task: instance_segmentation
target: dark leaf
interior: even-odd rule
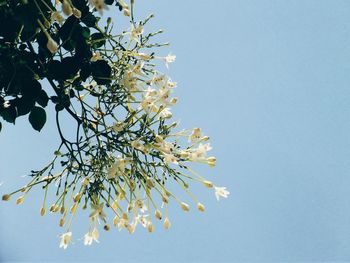
[[[44,109],[40,107],[36,107],[36,105],[31,111],[29,115],[29,121],[32,126],[35,130],[40,132],[46,122],[46,113]]]
[[[92,44],[95,49],[100,47],[104,45],[105,43],[105,39],[103,34],[101,33],[95,33],[91,35],[91,39],[93,42],[93,44]]]
[[[49,98],[47,94],[44,90],[41,90],[36,99],[36,102],[41,106],[44,108],[47,106]]]
[[[22,98],[18,98],[14,100],[14,105],[16,106],[17,112],[17,117],[20,116],[26,115],[27,114],[31,111],[35,104],[35,102],[33,98],[29,96],[23,96]]]
[[[99,60],[95,62],[92,62],[91,65],[91,69],[92,75],[97,84],[101,85],[108,84],[112,81],[110,80],[111,72],[111,68],[105,60]]]
[[[15,123],[15,120],[17,116],[17,111],[15,106],[13,105],[11,105],[11,106],[2,110],[1,110],[0,114],[2,118],[6,121],[10,123]]]

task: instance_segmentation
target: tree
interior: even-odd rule
[[[170,106],[176,104],[177,98],[171,96],[176,83],[156,69],[156,60],[164,61],[167,66],[175,60],[174,54],[162,57],[156,55],[155,48],[168,45],[151,42],[161,31],[145,34],[143,30],[153,15],[137,23],[134,18],[134,0],[129,5],[121,0],[15,0],[0,0],[0,115],[4,121],[15,124],[17,118],[27,115],[32,128],[40,132],[46,121],[46,108],[49,102],[55,104],[55,112],[49,112],[55,117],[59,138],[59,142],[52,159],[44,168],[30,172],[31,179],[26,185],[2,198],[6,202],[13,194],[22,193],[17,200],[17,204],[21,204],[30,190],[35,186],[41,185],[45,192],[44,202],[41,208],[41,215],[46,214],[47,198],[50,189],[55,200],[49,206],[50,212],[61,212],[59,224],[64,228],[67,216],[73,217],[79,207],[92,209],[89,218],[91,227],[83,242],[88,245],[98,238],[97,221],[103,221],[105,230],[109,230],[105,206],[113,215],[113,224],[133,234],[138,223],[148,228],[149,233],[153,231],[152,217],[146,217],[147,210],[159,220],[163,218],[160,206],[156,204],[156,196],[160,197],[165,208],[171,200],[179,204],[184,211],[189,211],[189,205],[170,190],[168,179],[174,180],[194,200],[200,212],[206,209],[189,191],[189,181],[199,182],[215,190],[216,197],[226,197],[230,193],[223,187],[217,187],[188,167],[192,161],[215,167],[216,157],[207,157],[207,152],[211,149],[208,136],[204,136],[199,128],[177,132],[173,131],[178,123],[169,121],[172,117]],[[121,15],[130,19],[130,28],[118,34],[114,30],[112,18],[104,19],[103,10],[119,8]],[[74,137],[68,136],[62,127],[61,120],[63,114],[68,114],[76,130]],[[61,235],[61,247],[66,248],[72,236],[69,223],[66,232]],[[171,227],[167,215],[163,223],[165,228]],[[103,29],[98,24],[104,24]]]

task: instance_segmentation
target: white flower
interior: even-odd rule
[[[200,128],[194,128],[191,133],[189,137],[189,143],[190,141],[193,145],[195,143],[203,136]]]
[[[190,160],[194,162],[207,162],[206,157],[207,152],[211,150],[212,149],[209,143],[205,144],[199,144],[198,148],[196,149],[194,149],[194,151],[190,153],[189,160]]]
[[[141,214],[137,215],[136,220],[145,228],[146,228],[148,224],[148,220],[145,218],[149,215],[139,215]]]
[[[90,60],[90,61],[94,62],[100,60],[102,60],[102,56],[101,56],[100,52],[94,52]]]
[[[227,198],[230,193],[230,192],[226,190],[226,187],[218,187],[214,186],[215,191],[215,195],[218,201],[219,201],[220,197],[222,197]]]
[[[172,113],[169,108],[164,108],[161,112],[160,114],[163,118],[168,119],[172,117]]]
[[[109,169],[108,172],[108,179],[111,179],[123,174],[125,171],[127,162],[126,159],[119,157],[118,157]]]
[[[126,123],[122,122],[117,122],[115,123],[114,123],[112,127],[113,131],[117,133],[123,131],[126,125]]]
[[[176,58],[176,56],[174,55],[168,54],[167,56],[163,58],[165,62],[166,67],[169,68],[169,64],[174,62]]]
[[[60,237],[61,241],[60,239],[60,243],[59,247],[65,249],[67,248],[70,241],[71,241],[72,233],[73,232],[67,232],[63,234]]]
[[[102,14],[104,9],[107,9],[107,7],[104,0],[90,0],[90,4],[101,14]]]
[[[130,34],[130,38],[135,41],[139,43],[140,42],[139,37],[143,32],[143,26],[140,25],[135,27],[132,23],[131,30],[128,34]]]
[[[147,211],[147,207],[145,203],[145,199],[139,199],[139,198],[134,201],[135,208],[139,209],[142,212],[140,213],[145,213]]]
[[[177,157],[176,157],[172,154],[163,153],[163,161],[168,164],[172,163],[177,164],[178,164],[177,159]]]
[[[89,217],[94,221],[97,217],[105,222],[106,222],[106,215],[103,210],[104,203],[98,204],[91,203],[92,212]]]
[[[92,230],[94,231],[90,231],[84,235],[84,245],[91,245],[94,240],[96,242],[99,243],[98,237],[99,239],[99,233],[97,228],[96,227]]]

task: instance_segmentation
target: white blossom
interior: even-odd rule
[[[61,241],[60,239],[60,243],[59,247],[65,249],[67,248],[69,243],[71,242],[72,232],[67,232],[63,234],[60,237]]]
[[[218,187],[214,186],[215,191],[215,195],[218,201],[220,200],[220,196],[221,197],[227,198],[230,193],[230,192],[226,190],[226,187]]]

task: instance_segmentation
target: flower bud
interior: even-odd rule
[[[214,157],[208,157],[207,160],[207,162],[210,167],[214,167],[216,164],[216,158]]]
[[[162,196],[162,201],[167,204],[169,202],[169,198],[166,196]]]
[[[151,233],[152,233],[154,229],[153,230],[153,226],[152,222],[149,222],[147,226],[148,232]]]
[[[169,229],[171,225],[170,221],[169,220],[167,216],[164,221],[164,224],[163,225],[165,229]]]
[[[181,207],[184,211],[188,212],[190,209],[189,205],[183,202],[181,202]]]
[[[162,213],[157,209],[155,212],[155,217],[160,220],[162,219]]]
[[[70,16],[71,15],[73,11],[72,12],[72,8],[70,4],[67,0],[64,0],[62,4],[62,11],[66,16]]]
[[[45,207],[42,207],[40,210],[40,215],[43,216],[45,215],[46,211]]]
[[[2,200],[5,201],[6,201],[10,200],[11,196],[12,195],[6,194],[2,196]]]
[[[81,11],[79,9],[75,8],[73,8],[73,12],[72,10],[74,16],[79,19],[81,18]]]
[[[88,185],[90,181],[89,177],[85,177],[82,182],[82,183],[84,186],[88,186]]]
[[[204,212],[205,210],[205,206],[203,204],[199,203],[197,203],[197,207],[199,211]]]
[[[128,216],[127,213],[123,212],[122,217],[124,220],[128,220]]]
[[[16,204],[18,204],[18,205],[23,203],[24,199],[24,196],[23,195],[21,196],[16,200]]]
[[[109,231],[110,229],[110,228],[109,224],[105,224],[104,227],[104,228],[105,231]]]
[[[62,227],[65,225],[65,218],[63,218],[65,217],[61,218],[59,222],[59,226]]]
[[[64,214],[66,210],[64,206],[63,205],[60,209],[60,213],[63,214]]]
[[[70,209],[70,213],[74,214],[75,213],[78,206],[78,203],[75,203]]]
[[[58,50],[58,46],[56,42],[50,37],[48,40],[47,45],[47,49],[53,54],[55,54]]]
[[[205,180],[204,182],[203,180],[203,183],[206,187],[211,188],[213,187],[213,183],[209,181]]]
[[[78,193],[74,196],[73,201],[77,203],[78,202],[80,201],[81,197],[81,193]]]

